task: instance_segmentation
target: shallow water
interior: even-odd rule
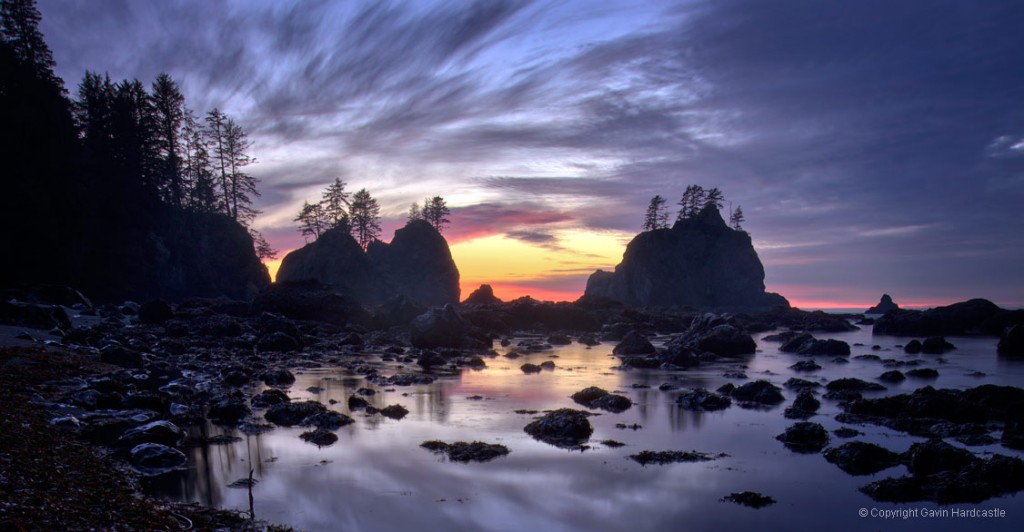
[[[996,498],[977,505],[894,504],[876,503],[856,489],[876,479],[906,474],[903,465],[859,478],[845,474],[818,454],[801,455],[790,451],[774,438],[793,422],[781,415],[796,394],[784,389],[787,402],[768,410],[748,410],[734,405],[725,411],[706,413],[684,411],[674,404],[681,391],[658,391],[663,382],[714,389],[726,382],[743,383],[723,376],[726,371],[743,370],[750,379],[766,378],[779,386],[792,376],[824,382],[846,375],[871,380],[886,370],[880,362],[850,358],[849,364],[835,364],[830,357],[817,357],[823,369],[808,375],[787,368],[805,357],[777,352],[778,344],[760,341],[757,355],[685,371],[618,370],[611,343],[588,349],[578,343],[512,360],[502,357],[487,359],[488,368],[438,380],[430,385],[382,389],[337,369],[304,370],[288,393],[295,400],[339,401],[329,408],[350,414],[357,422],[338,431],[339,442],[320,449],[299,439],[302,428],[281,428],[231,444],[191,450],[189,470],[148,485],[152,493],[176,500],[196,501],[212,506],[249,510],[249,490],[226,487],[254,470],[253,508],[257,517],[307,530],[676,530],[737,529],[746,525],[764,529],[911,529],[954,530],[980,526],[988,530],[1018,530],[1024,516],[1024,494]],[[815,336],[865,344],[853,347],[853,355],[872,354],[901,360],[919,358],[940,372],[938,380],[909,379],[867,396],[906,393],[925,385],[961,389],[987,383],[1024,386],[1024,363],[995,356],[995,338],[948,338],[958,349],[942,356],[905,354],[897,346],[910,338],[873,337],[869,328],[855,332]],[[513,413],[518,409],[580,408],[568,396],[590,385],[629,396],[635,405],[623,413],[590,417],[595,430],[588,451],[567,451],[534,440],[521,430],[534,416]],[[452,463],[418,446],[423,440],[501,442],[512,454],[486,463]],[[696,450],[730,455],[711,462],[641,466],[625,457],[643,450]],[[377,407],[398,403],[408,407],[410,414],[399,421],[347,410],[347,398],[363,385],[379,390],[369,401]],[[852,439],[872,441],[900,453],[920,439],[872,425],[854,427],[866,434]],[[778,503],[758,510],[718,501],[728,493],[749,490],[772,496]],[[925,510],[999,508],[1007,511],[1004,518],[923,517]],[[841,426],[833,416],[842,410],[824,398],[819,413],[810,419],[832,430]],[[917,516],[892,520],[857,516],[860,510],[917,510]],[[537,374],[522,374],[519,365],[554,360],[557,368]],[[997,444],[970,449],[1024,457]],[[611,449],[599,441],[617,439],[627,446]],[[643,425],[640,430],[616,429],[616,423]],[[209,426],[203,430],[220,434],[225,429]],[[313,385],[324,389],[316,394],[305,390]],[[879,344],[884,350],[871,352],[870,345]],[[848,441],[832,436],[832,445]]]

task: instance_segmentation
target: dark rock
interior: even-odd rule
[[[609,392],[601,388],[592,386],[570,395],[572,399],[579,404],[589,407],[594,400],[609,395]]]
[[[708,207],[692,218],[679,221],[670,229],[661,229],[640,233],[628,245],[621,262],[613,272],[597,271],[588,279],[585,295],[610,299],[641,307],[658,307],[685,306],[704,309],[740,309],[763,310],[779,306],[788,307],[788,302],[779,295],[765,293],[763,268],[747,233],[728,228],[715,207]]]
[[[159,299],[144,302],[140,307],[138,317],[140,322],[146,324],[161,324],[173,318],[174,314],[170,305],[165,300]]]
[[[435,379],[434,377],[428,375],[416,374],[397,374],[386,379],[386,384],[397,386],[423,385],[433,383]]]
[[[67,330],[71,328],[71,322],[65,311],[61,307],[18,303],[0,300],[0,323],[5,324],[44,330],[57,329]]]
[[[976,460],[975,456],[968,450],[956,447],[938,439],[932,439],[925,442],[913,444],[906,453],[908,470],[915,475],[925,475],[945,471],[958,471]]]
[[[467,297],[462,303],[463,305],[470,306],[493,306],[500,305],[504,302],[495,296],[492,287],[487,284],[482,284]]]
[[[125,447],[134,447],[142,443],[157,443],[173,447],[181,444],[185,437],[185,432],[176,425],[168,421],[158,420],[134,428],[127,431],[119,438],[118,443]]]
[[[866,310],[864,314],[884,314],[890,311],[900,310],[898,306],[888,294],[883,294],[878,304]]]
[[[894,383],[902,382],[906,379],[905,375],[899,370],[891,370],[883,373],[878,377],[878,379],[885,382]]]
[[[380,410],[380,413],[386,417],[397,420],[404,418],[409,412],[405,407],[399,404],[391,405],[385,407]]]
[[[311,443],[320,447],[329,446],[337,442],[338,436],[329,430],[322,428],[318,428],[312,431],[303,432],[300,436],[301,439],[309,443]]]
[[[723,357],[728,357],[752,354],[756,351],[756,344],[751,336],[731,325],[719,325],[698,340],[696,344],[696,349],[701,352],[710,352]]]
[[[918,354],[922,352],[923,348],[923,344],[918,340],[914,339],[909,342],[905,345],[903,349],[905,353],[912,354]]]
[[[252,397],[251,402],[252,407],[257,408],[265,408],[290,401],[290,399],[286,393],[278,389],[267,389]]]
[[[182,467],[186,461],[185,455],[176,449],[157,443],[142,443],[130,450],[130,461],[133,467],[140,473],[146,476],[156,476]]]
[[[365,398],[355,395],[351,395],[348,399],[348,407],[350,411],[356,410],[363,409],[371,405]]]
[[[1017,325],[1007,327],[1002,333],[997,348],[997,352],[1001,355],[1013,356],[1024,355],[1024,325]]]
[[[436,440],[423,442],[421,446],[433,452],[444,454],[453,462],[486,462],[509,454],[509,449],[503,445],[497,444],[492,444],[476,441],[470,443],[461,441],[450,444]]]
[[[352,418],[344,414],[337,412],[329,410],[313,414],[303,419],[301,423],[304,426],[314,426],[320,429],[331,431],[337,430],[341,427],[354,423]]]
[[[634,330],[626,334],[622,341],[617,344],[612,352],[617,355],[637,355],[652,354],[657,351],[654,347],[643,334]]]
[[[1013,449],[1020,450],[1024,450],[1024,418],[1020,417],[1007,420],[1005,424],[1001,435],[1000,442],[1003,446]]]
[[[591,402],[590,407],[599,409],[615,413],[619,413],[629,409],[632,405],[631,400],[624,396],[615,394],[608,394],[598,398]]]
[[[811,389],[821,387],[819,383],[793,377],[787,380],[784,384],[785,388],[800,390]]]
[[[710,461],[727,456],[725,453],[716,454],[693,451],[654,451],[646,450],[639,453],[631,455],[627,457],[643,466],[650,464],[655,464],[662,465],[672,463],[686,463]]]
[[[225,397],[211,405],[207,414],[210,419],[216,423],[230,426],[237,425],[241,419],[251,414],[251,409],[242,398],[234,397]]]
[[[717,393],[724,395],[730,395],[737,387],[732,383],[725,383],[716,390]]]
[[[810,391],[805,390],[800,392],[790,407],[785,410],[784,417],[791,419],[803,419],[815,414],[820,407],[820,403]]]
[[[929,354],[942,354],[947,351],[955,349],[954,345],[946,341],[944,337],[930,337],[922,342],[922,353]]]
[[[266,372],[261,375],[261,379],[267,386],[289,386],[295,382],[295,377],[289,370],[282,368],[276,368]]]
[[[390,299],[376,308],[373,315],[373,323],[376,328],[383,329],[391,327],[403,327],[407,326],[418,316],[424,313],[428,309],[422,305],[416,303],[404,296],[397,296]]]
[[[819,339],[813,339],[803,344],[797,353],[801,355],[831,355],[848,356],[850,353],[850,347],[846,342],[838,340],[830,339],[823,340]]]
[[[586,412],[567,408],[562,408],[548,413],[524,427],[524,431],[537,440],[559,447],[572,448],[578,447],[588,439],[593,431]]]
[[[305,401],[301,402],[293,402],[283,403],[271,406],[263,416],[270,422],[280,426],[293,426],[301,424],[305,419],[327,411],[326,407],[321,403],[314,401]]]
[[[251,372],[245,368],[235,366],[232,366],[221,369],[221,378],[223,383],[229,386],[238,387],[248,384],[252,377]]]
[[[451,305],[446,305],[442,308],[434,308],[415,318],[411,324],[411,341],[414,347],[423,348],[428,348],[450,347],[454,348],[469,347],[467,335],[469,328],[466,322]]]
[[[352,323],[357,324],[369,322],[369,315],[355,299],[328,286],[314,281],[287,281],[278,272],[278,281],[260,293],[252,302],[253,312],[267,312],[284,316],[291,319],[317,321],[342,326]]]
[[[553,345],[569,345],[572,343],[572,339],[568,335],[562,334],[553,334],[548,336],[547,342]]]
[[[540,366],[542,369],[550,371],[555,369],[556,366],[554,362],[549,360],[550,361],[545,361],[540,364]]]
[[[585,334],[580,336],[577,340],[578,343],[588,346],[593,346],[600,345],[600,341],[592,334]]]
[[[762,341],[773,342],[784,344],[792,340],[805,334],[797,331],[786,331],[784,332],[766,336],[762,338]],[[805,336],[810,337],[810,334]]]
[[[1008,326],[1024,322],[1024,314],[1019,311],[1007,311],[984,299],[974,299],[923,311],[901,309],[888,312],[877,320],[873,328],[873,334],[880,335],[913,336],[957,336],[977,334],[998,335]]]
[[[447,363],[447,359],[440,354],[434,351],[424,350],[417,359],[417,364],[424,368],[429,368],[443,365]]]
[[[787,428],[784,433],[777,436],[776,439],[782,442],[786,447],[795,452],[802,453],[816,453],[822,450],[829,442],[829,437],[827,431],[820,424],[802,421],[794,424]]]
[[[200,335],[218,337],[236,337],[242,334],[242,328],[238,320],[232,317],[224,315],[216,315],[197,319],[198,324],[197,331]]]
[[[764,380],[759,380],[746,383],[732,390],[730,394],[733,399],[747,403],[754,403],[766,405],[772,405],[780,403],[785,400],[780,388],[769,382]]]
[[[144,358],[140,352],[131,349],[116,345],[109,345],[101,350],[100,355],[101,360],[106,363],[128,368],[138,369],[143,367]]]
[[[818,370],[822,368],[819,364],[812,360],[804,360],[796,363],[788,367],[795,371],[809,372]]]
[[[854,429],[847,427],[840,427],[832,432],[838,437],[843,438],[850,438],[862,435],[863,433]]]
[[[677,398],[677,403],[682,408],[686,410],[707,411],[715,411],[727,408],[731,405],[731,401],[728,397],[710,392],[704,389],[697,389],[684,394]]]
[[[918,369],[913,369],[906,372],[906,375],[910,377],[929,379],[936,379],[939,375],[938,371],[932,368],[916,368]]]
[[[836,465],[845,472],[852,475],[870,475],[899,464],[901,460],[901,455],[874,444],[858,441],[853,441],[825,450],[824,455],[827,461]]]
[[[750,507],[755,509],[759,509],[776,503],[774,498],[756,492],[748,491],[733,493],[722,498],[720,502],[730,502],[744,506]]]
[[[295,351],[301,348],[300,342],[293,337],[282,332],[272,332],[259,338],[256,345],[258,350],[262,352],[282,352]]]
[[[865,381],[855,378],[840,378],[826,383],[826,389],[830,391],[842,391],[846,390],[859,391],[882,391],[887,388],[879,384]]]
[[[103,392],[93,389],[85,389],[74,393],[70,398],[70,402],[75,405],[89,410],[104,409],[120,409],[124,404],[124,397],[121,393],[114,391]]]
[[[529,374],[534,373],[538,373],[542,371],[542,368],[538,365],[530,363],[524,363],[520,368],[523,373]]]

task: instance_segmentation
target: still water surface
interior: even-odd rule
[[[659,391],[661,383],[715,389],[726,382],[743,383],[722,374],[741,369],[752,379],[764,378],[779,385],[794,376],[823,382],[848,375],[872,381],[886,369],[878,362],[851,358],[848,364],[835,364],[830,357],[817,357],[823,369],[808,375],[787,368],[805,357],[777,352],[778,344],[760,341],[757,355],[685,371],[619,370],[610,343],[590,348],[575,344],[511,359],[500,357],[487,360],[488,368],[439,379],[430,385],[382,389],[340,369],[303,370],[289,391],[292,400],[338,401],[331,408],[351,415],[357,422],[338,430],[339,442],[322,449],[298,439],[303,429],[281,428],[228,445],[192,449],[189,470],[148,487],[156,495],[225,508],[249,510],[249,490],[227,487],[254,469],[253,507],[257,517],[307,530],[728,530],[749,527],[761,530],[962,530],[969,527],[990,530],[1019,530],[1024,520],[1024,493],[993,499],[978,505],[878,504],[856,489],[876,479],[907,474],[903,465],[860,478],[849,476],[817,454],[794,454],[773,438],[793,422],[781,415],[796,394],[784,389],[787,402],[768,410],[748,410],[735,405],[722,412],[688,412],[674,405],[679,391]],[[949,338],[959,349],[942,356],[905,354],[896,346],[910,339],[872,336],[870,329],[819,336],[865,345],[853,347],[853,355],[876,354],[883,358],[920,359],[941,373],[933,382],[912,378],[867,396],[906,393],[925,385],[961,389],[987,383],[1020,386],[1024,383],[1024,363],[995,356],[995,339]],[[521,430],[534,416],[514,413],[518,409],[580,408],[568,396],[588,386],[598,386],[630,397],[635,405],[623,413],[590,417],[595,430],[588,451],[567,451],[534,440]],[[510,455],[485,463],[453,463],[418,447],[430,439],[500,443],[512,449]],[[912,517],[902,521],[858,517],[859,509],[945,509],[951,508],[1004,508],[1008,517],[982,520]],[[693,450],[730,455],[712,462],[641,466],[626,457],[643,450]],[[409,415],[399,421],[347,410],[347,398],[360,387],[373,387],[379,392],[369,400],[378,407],[399,403],[410,409]],[[920,440],[879,426],[861,426],[857,439],[877,443],[899,453]],[[776,498],[776,505],[757,510],[718,501],[727,494],[751,489]],[[841,411],[834,402],[822,399],[822,409],[812,419],[831,431],[841,426],[833,417]],[[519,365],[554,360],[556,370],[524,375]],[[1023,456],[996,444],[971,450]],[[613,449],[598,443],[607,439],[621,440],[627,446]],[[615,428],[618,423],[643,426],[638,430]],[[211,434],[225,432],[222,428],[206,427]],[[871,344],[881,344],[883,351],[870,351]],[[832,436],[833,446],[847,441]]]

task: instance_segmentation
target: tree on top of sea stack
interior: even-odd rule
[[[439,196],[435,196],[425,200],[423,209],[420,214],[420,217],[430,223],[440,234],[451,221],[446,217],[450,214],[450,209],[448,208],[445,200]],[[413,210],[410,213],[410,219],[412,219]]]
[[[651,198],[649,205],[644,217],[643,228],[644,232],[668,227],[668,216],[666,204],[666,200],[659,194]]]
[[[365,188],[358,190],[352,197],[349,210],[352,235],[364,250],[373,241],[377,239],[381,233],[380,216],[380,207],[378,203]]]

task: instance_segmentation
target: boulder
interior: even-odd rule
[[[897,370],[891,370],[883,373],[878,377],[878,380],[891,383],[896,383],[904,381],[906,377],[901,371]]]
[[[145,302],[139,307],[138,317],[140,322],[146,324],[161,324],[168,320],[173,319],[174,314],[172,309],[168,302],[162,299],[156,299]]]
[[[897,465],[901,463],[901,455],[884,448],[875,444],[858,441],[851,441],[835,447],[827,449],[823,454],[827,461],[836,465],[845,472],[851,475],[870,475]]]
[[[217,424],[232,426],[237,425],[241,419],[251,414],[251,409],[242,398],[229,396],[221,399],[210,406],[208,413],[208,417]]]
[[[643,333],[632,329],[615,347],[612,352],[617,355],[635,355],[654,354],[656,350]]]
[[[100,358],[103,362],[127,368],[136,369],[142,368],[144,360],[142,353],[119,345],[108,345],[101,350],[100,354]]]
[[[677,221],[671,229],[659,229],[640,233],[628,244],[622,261],[613,272],[597,271],[588,280],[584,296],[616,300],[639,307],[691,307],[700,309],[749,310],[766,310],[779,306],[790,306],[782,296],[765,292],[763,267],[754,249],[748,233],[728,228],[716,207],[709,206],[692,218]]]
[[[278,273],[278,281],[258,294],[252,302],[253,312],[267,312],[284,316],[291,319],[317,321],[339,325],[367,323],[369,315],[355,299],[327,285],[314,281],[285,281]]]
[[[822,450],[828,443],[830,439],[828,433],[822,425],[815,423],[803,421],[794,424],[787,428],[784,433],[777,436],[776,439],[782,442],[786,447],[795,452],[802,453],[816,453]]]
[[[489,444],[477,441],[469,443],[460,441],[449,444],[441,441],[424,441],[420,446],[435,453],[445,454],[449,460],[456,462],[486,462],[509,454],[509,449],[503,445],[497,444]]]
[[[265,419],[270,422],[280,426],[291,426],[300,425],[305,419],[327,411],[326,407],[321,403],[314,401],[304,401],[302,402],[291,402],[283,403],[271,406],[264,415]]]
[[[260,337],[256,345],[257,349],[262,352],[286,352],[299,350],[301,347],[300,343],[294,337],[284,333],[275,331]]]
[[[722,410],[731,406],[731,401],[728,397],[711,392],[704,389],[697,389],[686,393],[677,398],[676,402],[682,408],[686,410],[705,411],[713,411]]]
[[[454,347],[452,348],[466,347],[467,341],[468,325],[452,305],[446,305],[442,308],[434,308],[415,318],[411,324],[411,342],[414,347],[423,348]]]
[[[924,311],[903,309],[890,311],[875,321],[872,334],[881,335],[910,336],[956,336],[982,334],[995,336],[1001,334],[1005,327],[1024,323],[1024,311],[1010,311],[1002,309],[991,302],[983,299],[974,299],[946,306],[929,309]]]
[[[301,425],[306,426],[313,426],[323,430],[333,431],[355,422],[352,418],[344,414],[334,411],[326,410],[308,416],[301,421]]]
[[[799,393],[792,405],[785,410],[784,417],[791,419],[804,419],[816,413],[820,406],[820,401],[814,397],[813,393],[808,390],[804,390]]]
[[[329,446],[337,442],[338,436],[332,432],[323,428],[318,428],[312,431],[303,432],[300,436],[302,440],[320,447]]]
[[[289,370],[282,368],[276,368],[264,372],[261,376],[262,381],[269,386],[289,386],[295,382],[295,377]]]
[[[764,405],[774,405],[783,402],[785,399],[781,392],[780,388],[769,382],[764,380],[756,380],[758,381],[749,382],[733,389],[730,394],[733,399],[746,403],[752,403]]]
[[[577,448],[589,439],[593,431],[586,412],[567,408],[563,408],[547,413],[524,427],[524,431],[537,440],[559,447],[570,448]]]
[[[487,284],[483,284],[473,292],[461,303],[466,306],[493,306],[503,304],[502,300],[496,297],[491,286]]]
[[[900,310],[898,306],[892,299],[891,296],[887,294],[883,294],[878,304],[866,310],[864,314],[884,314],[890,311]]]
[[[278,389],[267,389],[252,397],[250,402],[253,408],[265,408],[290,401],[290,399],[286,393]]]
[[[176,449],[157,443],[142,443],[131,449],[130,454],[130,463],[138,472],[146,476],[154,476],[178,469],[186,463],[186,456]]]
[[[1014,325],[1004,329],[998,342],[997,351],[1000,355],[1015,356],[1019,356],[1024,355],[1024,325]]]
[[[710,352],[719,356],[728,357],[752,354],[756,351],[756,343],[750,335],[731,325],[725,324],[714,327],[706,334],[698,339],[694,347],[700,352]]]
[[[929,337],[922,342],[922,347],[921,352],[925,354],[942,354],[947,351],[956,349],[954,345],[946,341],[944,337],[937,336],[935,337]]]
[[[127,431],[119,438],[118,443],[126,447],[132,448],[142,443],[156,443],[171,446],[177,446],[183,441],[186,435],[185,432],[176,425],[168,421],[158,420],[134,428]]]
[[[392,419],[399,420],[405,417],[409,412],[405,407],[399,404],[395,404],[384,407],[380,411],[381,415]]]

